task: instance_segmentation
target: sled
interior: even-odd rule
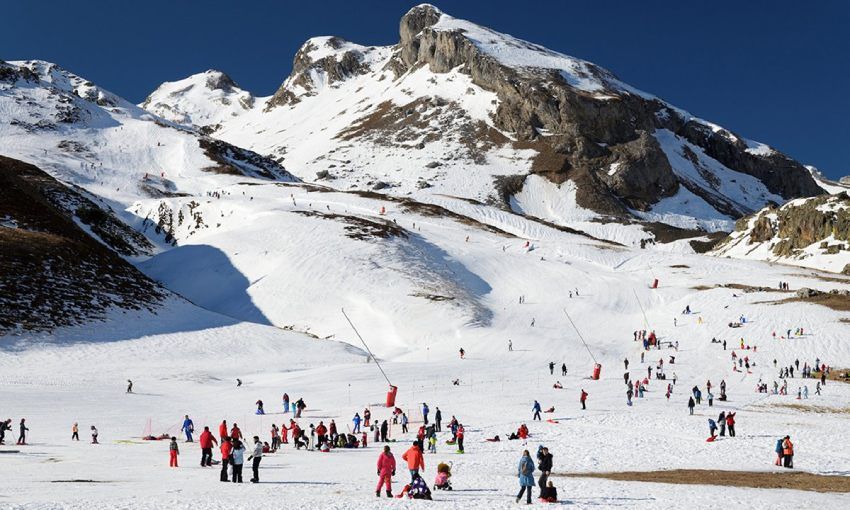
[[[449,440],[448,439],[445,443],[449,445],[455,445],[456,443],[456,441]]]
[[[20,450],[0,450],[0,454],[11,454],[20,453]]]
[[[708,438],[707,437],[706,442],[714,442],[716,440],[717,436],[712,436]]]
[[[558,424],[559,422],[558,420],[550,419],[545,420],[549,423]]]

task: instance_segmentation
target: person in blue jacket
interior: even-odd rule
[[[541,420],[540,411],[541,413],[541,407],[540,403],[536,400],[535,399],[534,404],[532,409],[533,411],[533,420]]]
[[[532,488],[534,485],[534,478],[533,474],[535,470],[534,462],[531,458],[528,450],[524,450],[518,465],[518,475],[520,486],[520,490],[516,498],[516,503],[520,502],[524,493],[526,494],[526,500],[527,504],[531,504],[531,496]]]
[[[424,425],[428,426],[429,422],[428,420],[429,408],[427,404],[428,403],[423,403],[422,406],[422,412],[424,420]]]
[[[186,442],[193,442],[193,438],[192,436],[194,429],[193,421],[189,417],[188,415],[185,415],[181,430],[185,433],[186,437]]]
[[[710,436],[713,437],[715,436],[717,429],[718,428],[716,422],[712,419],[708,418],[708,423],[710,431]]]
[[[360,432],[361,417],[360,417],[359,413],[355,413],[355,415],[353,419],[352,419],[354,426],[352,433],[356,434]]]

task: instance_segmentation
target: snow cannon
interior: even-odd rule
[[[656,277],[653,282],[651,288],[653,289],[657,289],[658,287],[659,281]]]
[[[591,379],[595,380],[599,380],[600,378],[602,365],[598,363],[595,363],[594,366]]]
[[[398,389],[397,386],[390,385],[386,397],[386,408],[394,407]]]

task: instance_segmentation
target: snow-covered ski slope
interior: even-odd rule
[[[225,420],[267,440],[271,422],[288,423],[291,415],[281,414],[280,396],[303,397],[308,404],[301,426],[334,420],[344,431],[355,411],[372,406],[373,417],[389,419],[389,411],[379,405],[388,386],[339,312],[344,307],[399,389],[399,405],[416,419],[421,401],[440,407],[446,422],[453,414],[467,427],[466,454],[456,455],[441,432],[437,455],[426,455],[426,480],[432,482],[438,461],[453,461],[455,492],[434,495],[447,508],[511,508],[516,490],[515,466],[522,449],[544,444],[555,454],[555,481],[563,500],[577,508],[713,508],[721,490],[724,502],[766,509],[778,505],[841,505],[847,496],[794,491],[644,484],[562,477],[559,473],[677,468],[778,470],[772,466],[774,439],[789,433],[797,445],[797,470],[826,474],[847,473],[846,414],[817,413],[776,406],[801,403],[794,396],[765,396],[754,391],[759,379],[773,384],[773,359],[784,365],[821,359],[825,364],[850,366],[844,314],[814,304],[770,304],[794,294],[710,287],[723,284],[774,286],[781,280],[825,290],[847,286],[792,267],[614,246],[466,201],[466,218],[441,216],[422,205],[286,183],[236,184],[209,191],[214,195],[163,200],[176,213],[199,214],[205,226],[174,229],[178,245],[140,264],[147,272],[196,303],[219,313],[201,311],[177,299],[155,316],[118,315],[104,324],[4,339],[0,352],[2,411],[16,421],[24,415],[31,429],[31,444],[5,457],[6,480],[15,491],[4,492],[2,504],[15,508],[374,508],[374,465],[381,445],[325,453],[296,451],[290,446],[263,460],[259,486],[219,483],[217,468],[200,469],[197,444],[181,444],[180,469],[167,468],[167,443],[139,440],[149,418],[155,433],[179,434],[179,421],[189,413],[199,430]],[[666,382],[651,380],[645,397],[626,407],[622,359],[629,358],[632,378],[643,378],[661,357],[668,377],[678,377],[670,400],[664,398]],[[829,382],[821,396],[814,395],[814,380],[790,379],[790,390],[808,384],[810,397],[804,404],[843,410],[850,396],[850,386]],[[726,379],[729,402],[698,406],[696,417],[687,416],[687,390]],[[738,437],[707,443],[707,421],[723,410],[737,411]],[[668,348],[648,351],[642,364],[631,331],[650,325],[664,341],[679,342],[678,352]],[[732,372],[731,349],[742,339],[758,351],[735,351],[757,365],[750,372]],[[563,314],[571,315],[602,370],[602,380],[588,379],[593,362]],[[531,422],[531,403],[537,398],[559,423]],[[523,422],[533,433],[527,446],[503,439]],[[394,427],[397,460],[415,437]],[[566,363],[570,374],[549,376],[547,362]],[[129,210],[159,209],[159,199],[138,200]],[[806,335],[774,340],[772,333],[803,327]],[[89,425],[97,425],[102,445],[85,444]],[[79,422],[84,442],[71,444],[70,425]],[[726,326],[744,313],[748,323],[738,330]],[[588,411],[579,410],[581,388],[589,392]],[[257,398],[265,402],[268,415],[252,414]],[[133,379],[137,395],[123,394],[126,379]],[[394,491],[408,478],[400,464]],[[307,330],[323,339],[279,329]],[[502,443],[488,443],[483,439],[500,434]],[[729,351],[709,339],[727,339]],[[394,501],[407,509],[425,504]],[[649,289],[652,278],[660,278],[659,289]],[[495,232],[469,218],[497,227]],[[696,313],[681,315],[686,304]]]

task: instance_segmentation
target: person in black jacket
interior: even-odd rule
[[[541,473],[539,476],[538,483],[540,490],[540,497],[542,498],[547,486],[548,476],[550,475],[553,465],[553,456],[549,452],[548,448],[541,446],[538,451],[537,455],[538,463],[538,468]]]
[[[434,414],[435,426],[435,431],[440,433],[441,429],[441,425],[442,415],[440,410],[439,407],[436,407],[435,416]]]

